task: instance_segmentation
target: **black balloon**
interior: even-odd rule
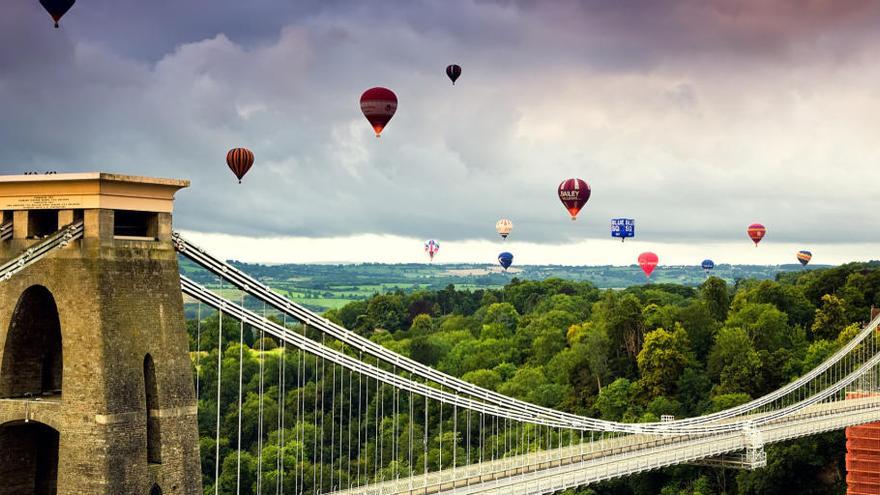
[[[48,12],[55,22],[54,27],[58,29],[60,19],[74,4],[76,0],[40,0],[40,3],[44,8]]]
[[[455,64],[447,66],[446,71],[447,76],[448,76],[454,85],[456,81],[460,76],[462,70],[460,66]]]

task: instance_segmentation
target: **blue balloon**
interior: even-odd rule
[[[715,268],[715,264],[711,259],[707,259],[702,261],[701,265],[702,269],[706,270],[707,272]]]
[[[634,232],[635,228],[634,219],[626,218],[615,218],[611,220],[611,236],[615,238],[621,238],[622,243],[626,238],[630,238],[634,237]]]
[[[498,255],[498,261],[501,266],[506,270],[512,265],[513,261],[513,255],[509,252],[503,252]]]

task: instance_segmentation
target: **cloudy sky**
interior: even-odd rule
[[[423,260],[422,241],[434,237],[442,243],[438,261],[491,261],[502,247],[513,250],[517,263],[630,264],[642,250],[656,250],[662,263],[693,264],[708,256],[721,263],[794,263],[793,250],[812,249],[819,264],[880,258],[880,139],[880,3],[869,0],[580,1],[512,2],[474,0],[375,2],[256,0],[94,0],[77,2],[56,31],[36,0],[5,0],[0,25],[0,171],[104,171],[191,179],[193,187],[178,194],[175,225],[209,248],[231,258],[268,262],[367,261],[409,262]],[[362,90],[374,86],[387,86],[398,94],[399,109],[380,140],[374,137],[357,104]],[[560,180],[574,175],[591,183],[594,195],[576,222],[571,222],[555,194]],[[252,148],[257,163],[240,186],[224,164],[228,147]],[[636,217],[638,238],[623,245],[608,238],[610,217]],[[756,250],[745,235],[746,225],[758,221],[768,226],[768,236]],[[516,224],[508,247],[495,238],[494,222],[504,216]],[[450,62],[463,66],[463,74],[454,88],[443,73]]]

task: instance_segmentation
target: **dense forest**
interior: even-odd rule
[[[631,422],[658,421],[661,415],[694,416],[731,407],[774,390],[823,361],[868,321],[872,305],[880,305],[880,263],[871,262],[807,271],[780,273],[775,280],[742,279],[733,284],[712,276],[699,286],[653,283],[619,290],[599,289],[589,282],[558,279],[526,280],[514,278],[498,289],[460,290],[451,285],[440,290],[395,291],[376,295],[327,312],[326,317],[401,354],[488,389],[548,407],[604,419]],[[381,465],[363,465],[376,460],[353,460],[343,452],[319,452],[314,428],[326,426],[313,415],[321,403],[344,408],[346,374],[320,370],[316,359],[289,349],[282,354],[274,341],[260,336],[229,318],[223,318],[219,487],[223,493],[235,493],[238,421],[242,423],[242,492],[256,493],[258,463],[262,465],[262,493],[275,493],[282,458],[285,486],[311,493],[314,486],[347,486],[354,471],[382,476],[407,471],[408,458],[399,452],[382,450]],[[767,447],[768,467],[750,472],[684,465],[576,490],[580,494],[708,495],[713,494],[844,494],[844,432],[836,432]],[[206,494],[214,491],[218,316],[204,313],[188,322],[198,383],[202,465]],[[384,409],[378,435],[363,433],[367,449],[392,445],[390,392],[354,399],[368,411]],[[440,436],[431,434],[428,461],[436,470]],[[240,351],[244,357],[243,403],[239,417],[238,376]],[[291,377],[280,402],[279,367],[283,354],[284,375]],[[265,389],[262,428],[259,424],[259,387]],[[448,448],[452,427],[447,413],[444,448]],[[283,407],[284,429],[275,420]],[[287,439],[280,454],[278,446],[281,436]],[[507,444],[497,438],[492,448]],[[190,316],[201,310],[188,306]]]

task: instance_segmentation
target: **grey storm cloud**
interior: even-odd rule
[[[0,21],[0,118],[1,171],[51,170],[70,171],[101,170],[192,179],[193,187],[179,195],[176,225],[192,230],[259,236],[337,236],[364,232],[450,239],[487,238],[499,216],[512,217],[523,240],[556,242],[566,216],[554,193],[559,180],[578,175],[593,184],[593,196],[577,229],[565,230],[571,238],[604,236],[611,216],[636,216],[640,232],[661,240],[741,238],[747,224],[762,220],[781,240],[876,241],[876,193],[880,104],[875,89],[880,76],[875,30],[880,13],[877,2],[574,2],[314,2],[185,0],[177,1],[96,0],[77,3],[55,31],[36,2],[14,1]],[[356,102],[362,90],[375,85],[393,88],[401,103],[382,139],[373,138]],[[225,167],[225,151],[234,145],[252,148],[258,162],[240,187]],[[454,88],[442,74],[447,63],[460,63],[465,73]]]

